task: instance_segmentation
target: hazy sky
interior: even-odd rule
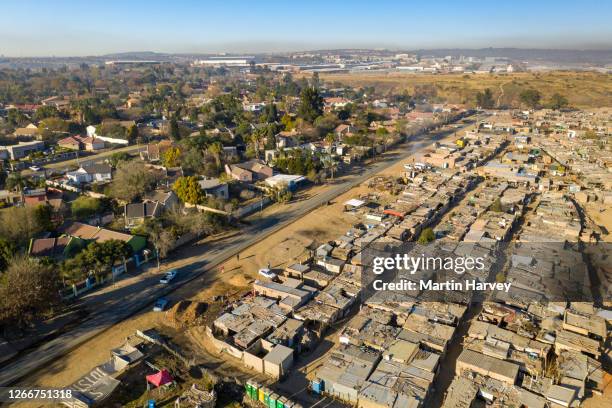
[[[277,1],[273,0],[219,0],[215,1],[159,0],[47,0],[1,0],[0,5],[0,54],[7,56],[78,56],[130,51],[185,52],[265,52],[347,47],[383,47],[395,49],[508,47],[537,48],[612,48],[612,0],[554,1],[547,0],[479,1],[456,0],[452,1],[328,0]]]

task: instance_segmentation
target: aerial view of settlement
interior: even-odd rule
[[[0,407],[331,408],[515,408],[612,407],[612,47],[611,4],[519,1],[511,6],[453,1],[435,5],[383,1],[364,8],[348,1],[287,5],[283,2],[209,4],[205,2],[5,2],[0,18]]]

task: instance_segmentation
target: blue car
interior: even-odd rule
[[[155,303],[153,309],[153,311],[158,312],[165,310],[169,302],[169,300],[165,298],[159,298]]]

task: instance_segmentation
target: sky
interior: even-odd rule
[[[255,0],[125,0],[121,1],[111,0],[3,0],[0,4],[0,55],[13,57],[36,56],[80,56],[135,51],[149,51],[171,53],[215,53],[220,52],[243,53],[274,52],[342,48],[387,48],[397,50],[444,48],[474,48],[497,47],[578,49],[612,49],[612,1],[520,0],[507,1],[429,0],[367,0],[305,0],[299,1]]]

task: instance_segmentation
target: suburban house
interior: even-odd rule
[[[76,184],[96,182],[104,182],[112,180],[112,169],[110,165],[103,163],[96,163],[92,164],[83,165],[77,170],[66,174],[67,178],[72,182]]]
[[[286,188],[291,191],[295,191],[299,186],[301,184],[307,180],[305,176],[297,175],[278,174],[273,176],[266,179],[265,182],[267,185],[273,188]]]
[[[164,209],[172,209],[179,204],[179,200],[175,193],[171,190],[167,191],[158,189],[148,193],[147,192],[143,198],[143,201],[157,202],[161,204]]]
[[[334,133],[338,139],[339,140],[343,140],[344,137],[352,136],[356,130],[353,125],[347,124],[340,124],[334,129]]]
[[[29,251],[29,255],[33,257],[48,257],[58,260],[68,259],[86,246],[86,242],[82,239],[72,236],[64,235],[56,238],[48,238],[32,239],[30,242]]]
[[[329,97],[324,99],[325,108],[326,107],[330,107],[334,109],[343,108],[352,102],[348,99],[343,97]]]
[[[19,160],[35,152],[42,152],[45,148],[45,143],[41,141],[31,141],[27,142],[19,142],[18,144],[0,147],[0,159],[3,155],[2,152],[5,151],[6,152],[5,156],[6,156],[12,160]]]
[[[74,150],[79,150],[94,151],[102,149],[105,147],[104,141],[91,136],[85,137],[78,135],[70,136],[60,140],[57,142],[58,146],[69,149]]]
[[[8,190],[0,190],[0,204],[8,206],[12,205],[16,205],[21,203],[23,199],[21,192],[17,192]]]
[[[161,161],[164,153],[173,145],[171,141],[163,140],[156,144],[147,144],[146,148],[140,152],[140,156],[142,160],[146,161],[153,162]]]
[[[228,184],[220,181],[218,178],[207,178],[198,181],[198,182],[206,197],[214,196],[215,197],[227,200],[229,197],[229,191]]]
[[[146,248],[146,238],[141,236],[114,231],[77,222],[71,222],[59,228],[59,232],[65,235],[79,238],[88,241],[94,241],[100,243],[111,240],[119,240],[128,243],[133,251],[136,254]]]
[[[23,201],[26,206],[35,206],[47,203],[47,191],[43,188],[39,189],[28,189],[23,192]]]
[[[299,135],[297,131],[293,130],[294,131],[282,131],[275,135],[276,144],[276,148],[279,149],[287,148],[296,146],[298,143],[298,135]]]
[[[136,203],[128,203],[124,207],[125,228],[133,228],[143,223],[146,219],[159,217],[163,211],[172,209],[179,204],[178,196],[172,191],[156,190],[145,195],[142,202]]]
[[[39,135],[38,127],[31,123],[26,126],[27,127],[20,128],[16,128],[13,134],[15,136],[35,137]]]
[[[263,180],[273,175],[273,169],[262,162],[258,160],[251,160],[246,162],[237,164],[230,165],[226,164],[225,167],[226,173],[235,179],[240,181],[251,182],[259,180]]]
[[[125,226],[127,228],[132,228],[142,224],[149,218],[155,218],[161,215],[162,209],[162,205],[156,201],[146,201],[138,203],[132,203],[126,204],[124,208]]]

